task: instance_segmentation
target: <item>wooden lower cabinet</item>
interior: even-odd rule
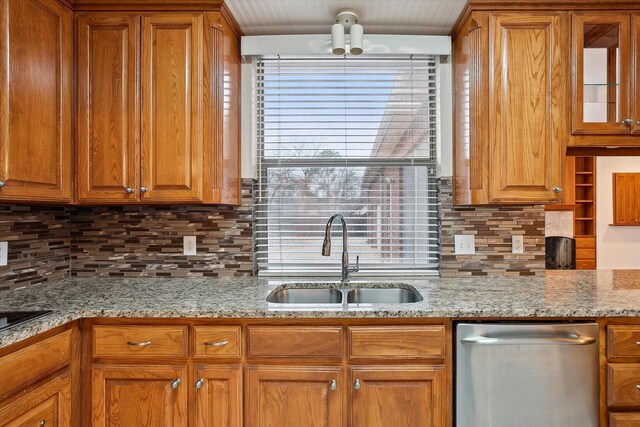
[[[342,380],[343,376],[341,367],[299,367],[246,367],[246,392],[247,409],[246,413],[247,427],[341,427],[343,420],[343,389]]]
[[[33,390],[0,406],[0,427],[7,427],[66,427],[71,425],[71,407],[72,403],[71,392],[71,373],[67,371]]]
[[[350,372],[350,427],[437,427],[445,425],[446,419],[441,402],[445,399],[447,394],[444,388],[444,369],[439,367],[403,367],[376,366],[352,368]]]
[[[242,369],[238,366],[233,367],[215,366],[200,366],[195,369],[194,383],[195,393],[195,427],[242,427]]]
[[[98,427],[132,427],[143,426],[166,427],[187,427],[187,366],[133,366],[95,365],[92,370],[92,425]]]

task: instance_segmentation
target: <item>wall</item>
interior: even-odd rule
[[[0,267],[0,291],[33,285],[63,278],[69,276],[70,244],[70,234],[69,230],[70,218],[69,207],[6,205],[0,205],[0,241],[9,241],[8,265]]]
[[[545,263],[545,214],[543,205],[486,206],[454,208],[452,178],[448,177],[440,179],[441,223],[441,260],[440,271],[442,277],[493,276],[517,276],[544,275]],[[475,234],[476,255],[455,255],[454,234]],[[524,240],[525,254],[511,254],[512,237],[515,234],[525,236]]]
[[[617,227],[608,225],[613,223],[613,186],[612,173],[617,172],[640,172],[640,157],[598,157],[596,165],[596,220],[597,242],[597,269],[640,269],[640,227],[631,226]]]

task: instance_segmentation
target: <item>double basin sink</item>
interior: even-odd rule
[[[268,303],[291,304],[398,304],[419,302],[423,300],[422,295],[415,289],[408,285],[382,285],[370,286],[362,285],[352,288],[342,288],[314,287],[308,284],[305,288],[296,283],[295,287],[279,287],[272,291],[266,298]]]

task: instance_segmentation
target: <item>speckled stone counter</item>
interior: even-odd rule
[[[253,318],[408,318],[431,317],[472,318],[503,317],[561,317],[565,318],[586,317],[636,317],[640,315],[640,270],[605,271],[548,271],[545,277],[482,278],[452,279],[429,278],[408,280],[404,278],[366,281],[381,283],[404,283],[415,287],[424,297],[424,301],[408,304],[288,305],[267,303],[265,298],[271,290],[286,283],[299,283],[304,281],[296,279],[285,280],[240,278],[226,279],[202,278],[92,278],[72,279],[0,293],[0,311],[33,310],[53,310],[53,313],[0,332],[0,348],[80,318],[96,317]],[[361,286],[364,279],[352,279],[352,286]],[[323,280],[316,286],[336,286]]]

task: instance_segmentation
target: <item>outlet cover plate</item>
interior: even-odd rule
[[[8,263],[8,243],[7,241],[3,241],[1,242],[0,243],[0,266],[6,266]]]
[[[475,235],[454,235],[455,245],[455,255],[470,255],[475,254]]]
[[[523,254],[524,252],[524,236],[520,235],[512,235],[512,253],[515,254]]]
[[[195,255],[197,254],[196,243],[196,236],[184,236],[183,239],[183,254],[186,255]]]

